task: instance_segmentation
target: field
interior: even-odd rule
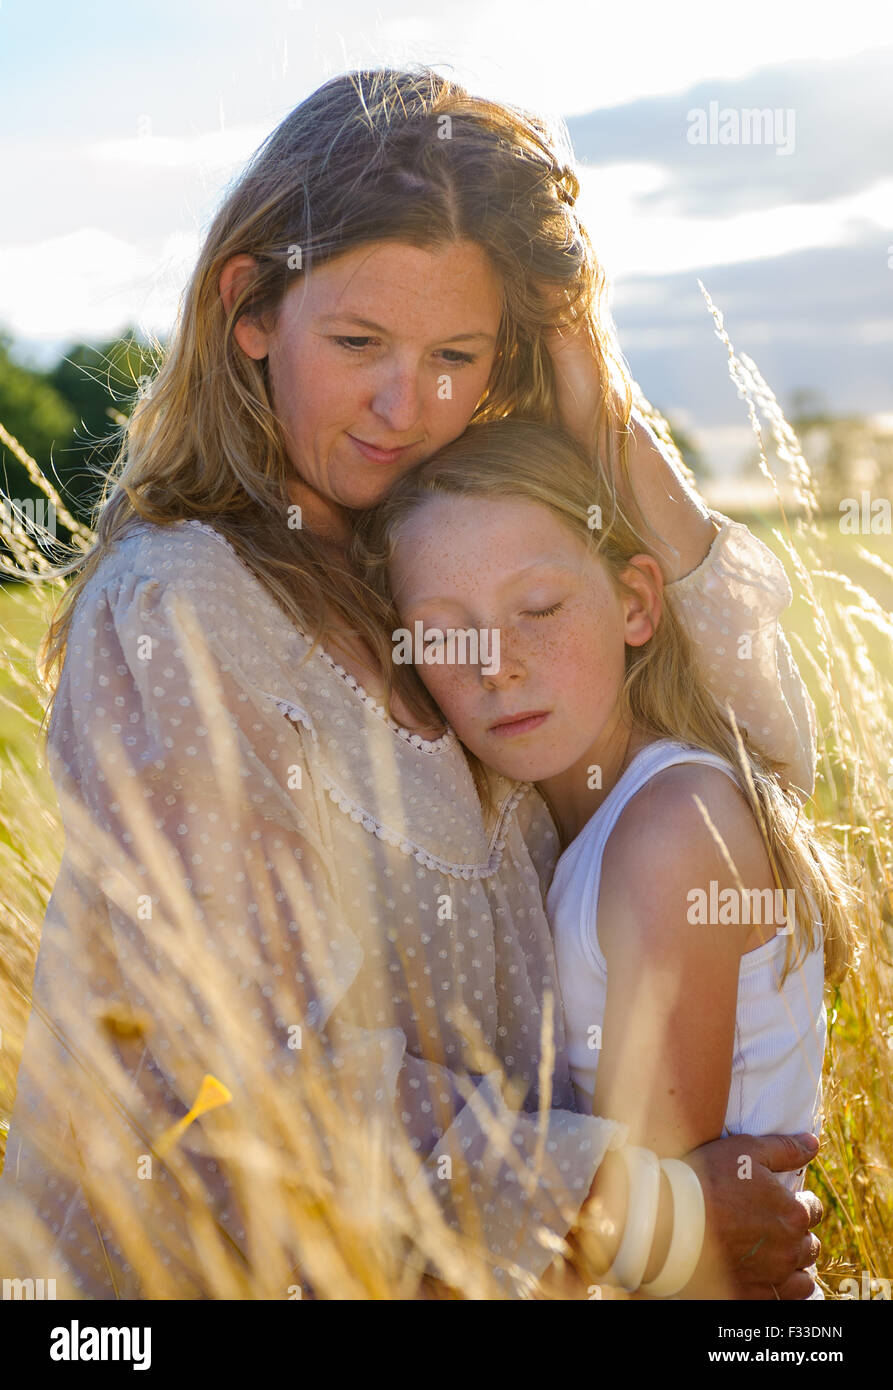
[[[890,614],[893,609],[893,573],[890,537],[841,536],[834,517],[813,531],[804,527],[797,538],[798,563],[794,564],[767,519],[746,519],[785,561],[794,582],[795,599],[783,622],[820,712],[820,762],[813,814],[834,836],[863,895],[858,917],[862,959],[839,991],[829,993],[825,1142],[808,1180],[825,1204],[820,1272],[829,1296],[845,1276],[889,1277],[893,1194],[890,1159],[893,1148],[893,987],[890,963],[890,933],[893,916],[890,791],[893,781]],[[10,1107],[41,917],[58,867],[61,849],[55,797],[36,743],[41,707],[35,692],[32,661],[50,599],[19,585],[0,585],[0,873],[4,887],[0,916],[2,1050],[0,1054],[0,1122]],[[371,1272],[353,1296],[384,1296],[380,1270]]]

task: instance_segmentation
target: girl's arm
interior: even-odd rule
[[[607,963],[608,987],[593,1112],[627,1123],[630,1143],[641,1145],[664,1157],[680,1157],[720,1137],[727,1106],[734,1046],[739,963],[752,926],[690,923],[690,891],[738,888],[738,883],[695,803],[696,795],[708,808],[712,823],[723,840],[746,888],[772,888],[771,869],[748,805],[733,783],[719,770],[683,764],[660,773],[630,802],[611,836],[603,862],[598,917],[598,943]],[[672,1204],[666,1191],[645,1280],[660,1269],[669,1239]],[[602,1199],[607,1209],[617,1208],[616,1176],[604,1170]],[[717,1276],[709,1249],[701,1263],[713,1282]]]

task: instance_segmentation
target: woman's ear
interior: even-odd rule
[[[641,646],[653,636],[659,624],[663,607],[663,576],[658,562],[650,555],[643,554],[632,557],[620,576],[625,612],[625,642],[631,646]]]
[[[244,253],[232,257],[225,264],[219,276],[219,291],[227,316],[240,295],[250,286],[256,275],[257,263],[254,257]],[[247,356],[255,360],[261,360],[267,356],[269,349],[269,335],[256,320],[243,313],[234,325],[233,334],[239,346]]]

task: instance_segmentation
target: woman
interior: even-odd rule
[[[48,1225],[47,1257],[73,1290],[97,1297],[227,1292],[189,1279],[190,1240],[177,1223],[178,1193],[202,1221],[195,1181],[219,1203],[218,1237],[246,1251],[259,1171],[249,1137],[266,1124],[264,1154],[307,1139],[289,1129],[301,1087],[368,1124],[377,1117],[419,1219],[405,1234],[425,1265],[455,1282],[445,1258],[423,1248],[435,1198],[450,1227],[470,1232],[499,1286],[516,1295],[547,1271],[565,1234],[590,1224],[601,1157],[624,1137],[616,1124],[575,1113],[544,895],[559,846],[545,805],[526,784],[474,782],[457,742],[410,669],[393,664],[386,610],[348,560],[353,517],[386,495],[393,482],[475,421],[518,412],[561,421],[599,447],[622,486],[633,486],[711,686],[794,784],[812,788],[812,710],[775,619],[790,597],[778,565],[744,528],[709,518],[640,423],[627,438],[630,398],[603,304],[604,282],[573,208],[578,183],[542,122],[469,94],[435,75],[384,71],[336,77],[300,105],[260,149],[210,227],[166,362],[130,422],[122,465],[103,502],[95,544],[48,636],[46,671],[61,667],[48,738],[66,829],[66,857],[46,916],[4,1179]],[[793,1201],[769,1171],[803,1167],[814,1149],[789,1140],[751,1141],[752,1181],[738,1180],[743,1141],[708,1146],[692,1158],[706,1194],[710,1261],[731,1295],[801,1297],[811,1292],[818,1200]],[[357,1180],[339,1147],[321,1143],[314,1159],[340,1196]],[[180,1139],[207,1072],[222,1083],[225,1103]],[[294,1259],[318,1291],[330,1276],[301,1242]],[[235,977],[243,994],[236,1012],[217,1007]],[[65,1074],[65,1096],[47,1102],[48,1078]],[[66,1181],[46,1177],[70,1157]]]

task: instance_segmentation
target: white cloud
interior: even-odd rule
[[[129,323],[165,333],[174,319],[179,294],[197,249],[197,241],[182,232],[153,247],[123,240],[93,226],[35,243],[0,247],[0,321],[19,337],[35,342],[77,338],[94,339],[110,336]]]
[[[158,136],[152,133],[151,123],[139,128],[139,119],[150,120],[139,117],[133,138],[100,141],[86,148],[86,158],[103,163],[153,168],[194,168],[218,169],[241,165],[269,133],[269,128],[258,125],[193,133],[179,137]]]
[[[637,203],[638,194],[656,177],[650,165],[641,178],[633,166],[617,166],[604,170],[582,170],[579,207],[592,236],[595,249],[612,279],[635,275],[658,275],[761,259],[815,247],[843,245],[867,225],[885,229],[893,226],[893,180],[887,179],[853,195],[820,203],[792,204],[721,218],[694,218],[644,210]]]

